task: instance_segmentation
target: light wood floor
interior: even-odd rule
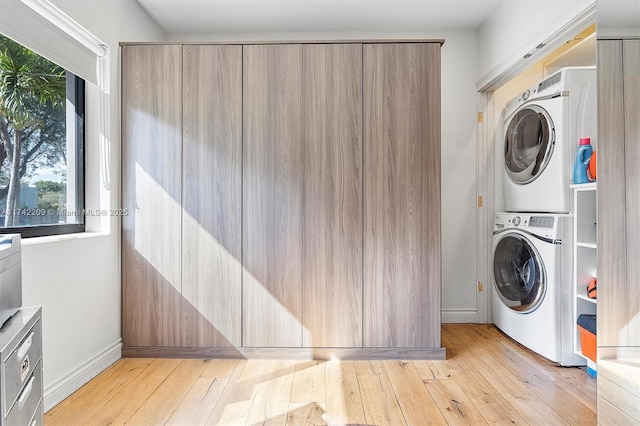
[[[334,361],[122,359],[47,413],[44,420],[47,425],[99,424],[178,424],[182,425],[211,424],[276,424],[285,425],[354,424],[365,425],[484,424],[595,425],[596,381],[582,369],[560,367],[535,354],[508,338],[492,325],[447,325],[443,326],[443,346],[447,348],[447,361]]]

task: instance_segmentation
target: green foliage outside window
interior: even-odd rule
[[[0,35],[0,205],[4,219],[3,227],[14,227],[31,224],[28,215],[21,214],[25,208],[52,210],[64,209],[66,172],[66,96],[67,74],[66,70],[6,37]],[[43,170],[47,170],[49,175],[56,175],[60,182],[48,181],[36,181],[35,185],[26,183]],[[25,199],[37,200],[37,206],[28,205]],[[37,197],[30,197],[23,193],[37,191]],[[57,223],[59,218],[51,216],[51,223]]]

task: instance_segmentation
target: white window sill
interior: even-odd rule
[[[47,236],[28,238],[22,240],[21,243],[24,246],[29,246],[36,245],[59,242],[68,241],[89,239],[107,237],[111,235],[110,233],[106,232],[84,232],[80,233],[77,233]]]

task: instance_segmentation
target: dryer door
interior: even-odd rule
[[[522,313],[529,313],[536,309],[543,300],[546,289],[546,272],[540,255],[529,239],[518,233],[508,233],[501,238],[494,249],[494,276],[495,290],[503,303],[515,311]]]
[[[554,125],[547,111],[536,105],[528,105],[513,115],[509,122],[505,135],[505,165],[508,177],[516,184],[526,184],[532,182],[543,172],[552,156],[555,143],[555,134]]]

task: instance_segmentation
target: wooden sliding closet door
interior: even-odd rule
[[[440,296],[441,292],[440,219],[440,45],[436,43],[408,44],[364,44],[364,215],[364,345],[368,347],[440,347]]]
[[[635,347],[637,361],[640,354],[640,233],[640,223],[637,216],[640,211],[640,170],[638,166],[640,159],[640,78],[638,74],[640,67],[640,40],[636,39],[623,40],[624,94],[625,136],[626,209],[627,215],[626,225],[627,229],[627,300],[626,309],[627,313],[628,347]],[[640,396],[640,383],[636,381],[636,402]],[[636,416],[640,417],[639,409]],[[619,305],[618,309],[622,310]]]
[[[302,199],[303,169],[302,146],[302,45],[244,45],[243,50],[243,228],[243,345],[250,347],[298,347],[302,345]]]
[[[182,345],[186,347],[241,346],[241,228],[242,164],[242,47],[237,45],[185,45],[183,64],[183,148],[182,171],[184,185],[182,227],[182,294],[183,328]]]
[[[303,46],[304,108],[304,260],[304,325],[307,330],[303,343],[306,347],[362,347],[362,44],[316,44]]]
[[[629,320],[626,308],[629,298],[626,287],[627,279],[627,253],[628,235],[626,208],[626,190],[625,145],[625,83],[623,64],[623,40],[598,40],[598,151],[597,156],[598,174],[597,178],[598,216],[597,224],[598,238],[598,269],[599,293],[597,308],[600,318],[605,319],[597,322],[597,346],[624,346],[628,344],[628,335],[626,326]]]
[[[640,171],[637,166],[640,159],[640,81],[637,70],[640,66],[640,40],[598,40],[598,244],[604,248],[598,250],[598,278],[601,289],[597,304],[599,318],[597,338],[599,347],[640,347],[640,321],[634,320],[640,311],[640,286],[637,279],[640,274],[640,227],[637,216],[640,206]]]
[[[597,219],[598,243],[598,297],[597,301],[598,389],[597,411],[599,424],[640,424],[640,379],[638,371],[638,360],[640,356],[640,288],[638,281],[640,274],[640,225],[637,220],[640,207],[640,172],[638,165],[640,158],[640,79],[637,72],[640,67],[640,39],[598,40],[597,53],[598,85],[598,118],[597,193],[598,215]]]
[[[123,138],[122,207],[130,213],[122,218],[122,290],[123,340],[124,346],[177,346],[181,344],[180,330],[181,318],[181,205],[181,104],[182,46],[123,46],[122,51],[122,69],[125,76],[122,80],[122,134]]]

